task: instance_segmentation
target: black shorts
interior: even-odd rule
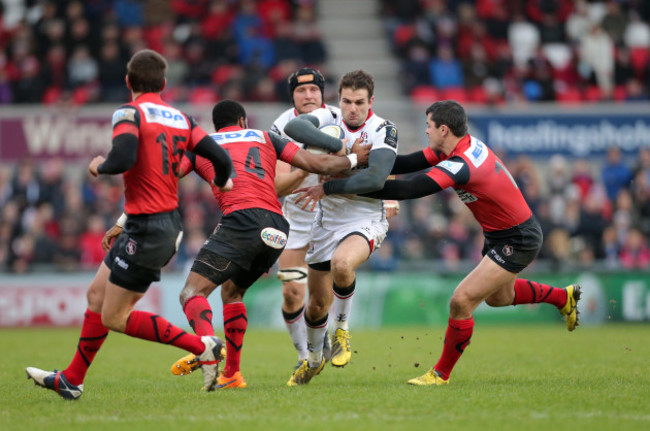
[[[484,232],[485,240],[482,255],[486,255],[497,264],[508,271],[514,273],[519,273],[531,263],[537,256],[542,246],[543,238],[542,230],[536,218],[533,216],[521,224],[505,230],[490,232]]]
[[[289,230],[289,224],[284,217],[279,214],[264,209],[247,209],[234,212],[223,217],[200,251],[192,267],[192,271],[209,279],[218,286],[230,278],[240,288],[248,288],[262,275],[270,269],[278,259],[286,244]]]
[[[109,279],[112,283],[132,291],[144,293],[152,282],[160,280],[161,268],[167,264],[176,252],[179,238],[182,231],[181,217],[177,210],[154,214],[129,215],[122,232],[105,257],[104,262],[111,271]]]

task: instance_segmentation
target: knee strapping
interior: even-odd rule
[[[288,267],[290,268],[279,269],[277,273],[277,278],[283,282],[294,282],[302,284],[306,284],[308,272],[306,268],[302,267]]]

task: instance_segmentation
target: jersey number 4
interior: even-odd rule
[[[179,161],[183,158],[184,149],[178,149],[177,146],[178,142],[185,142],[188,138],[181,136],[173,136],[172,138],[172,142],[173,156],[179,156],[171,164],[171,171],[174,176],[178,177],[179,173],[180,165]],[[170,165],[168,158],[167,136],[164,132],[157,136],[156,142],[161,145],[162,155],[162,167],[163,175],[169,175]]]
[[[260,150],[258,147],[250,147],[247,154],[246,159],[244,166],[245,171],[256,175],[258,178],[263,180],[265,177],[265,172],[263,168],[261,159]],[[236,172],[233,168],[231,178],[236,178],[237,176]],[[230,152],[226,149],[230,156]]]

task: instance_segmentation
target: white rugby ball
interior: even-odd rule
[[[321,133],[322,132],[338,139],[343,139],[345,136],[344,132],[342,128],[336,125],[325,125],[320,128]]]
[[[344,132],[342,128],[336,125],[327,125],[320,127],[320,131],[328,135],[338,139],[343,139],[345,136]],[[320,154],[324,154],[329,152],[322,148],[313,146],[306,146],[307,150],[313,153]]]

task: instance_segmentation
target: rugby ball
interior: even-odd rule
[[[343,139],[345,136],[344,132],[342,128],[336,125],[327,125],[320,127],[320,131],[328,135],[338,139]],[[311,146],[306,146],[307,150],[313,153],[320,154],[329,153],[326,150],[319,147]]]

